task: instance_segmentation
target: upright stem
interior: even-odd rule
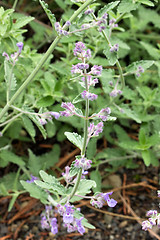
[[[89,100],[88,97],[85,101],[85,112],[84,127],[84,137],[83,144],[81,152],[81,156],[84,157],[86,149],[87,144],[88,132],[88,126],[89,118],[88,120],[89,112]],[[73,197],[76,192],[80,182],[82,174],[82,168],[81,168],[78,173],[77,177],[76,182],[69,197],[71,199]],[[87,78],[85,75],[85,88],[87,92],[88,90],[88,85]],[[85,72],[86,74],[86,71]]]
[[[15,101],[28,85],[34,78],[40,69],[46,61],[55,48],[58,43],[63,36],[59,35],[61,36],[57,36],[47,51],[41,59],[37,66],[36,67],[33,71],[28,77],[18,90],[16,92],[9,101],[4,107],[2,111],[0,113],[0,120],[8,110],[11,104]],[[70,22],[74,21],[81,12],[94,0],[87,0],[78,10],[74,12],[74,13],[69,20]],[[65,30],[67,29],[67,25],[64,29]]]
[[[16,6],[18,2],[18,0],[15,0],[12,8],[13,9],[15,10]]]
[[[118,59],[117,60],[116,64],[119,72],[122,85],[122,88],[124,88],[125,84],[125,80],[124,80],[122,68]],[[102,30],[102,33],[107,42],[110,48],[112,45],[111,43],[110,40],[106,34],[104,30]],[[116,23],[119,22],[124,15],[123,14],[117,19]],[[93,18],[97,21],[97,19],[95,15],[94,14],[93,12],[92,14]]]

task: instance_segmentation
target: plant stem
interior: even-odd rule
[[[81,152],[81,156],[84,157],[85,155],[86,148],[87,144],[88,132],[88,126],[89,118],[88,120],[89,112],[89,101],[88,97],[85,101],[85,112],[84,127],[84,133],[83,144]],[[70,200],[74,195],[79,185],[81,179],[82,173],[82,167],[78,173],[77,177],[76,182],[69,197]],[[88,85],[87,78],[85,75],[85,88],[87,92],[88,90]],[[85,73],[86,75],[86,71],[85,69]]]
[[[11,87],[12,77],[14,65],[13,65],[11,69],[10,75],[9,78],[9,82],[8,83],[6,96],[7,102],[8,104],[10,97],[10,93]]]
[[[119,72],[122,85],[122,90],[124,88],[125,84],[125,80],[124,80],[122,68],[118,59],[117,60],[116,64]],[[110,40],[106,34],[104,30],[102,30],[102,33],[107,42],[110,48],[112,45],[111,43]],[[120,21],[123,16],[123,13],[117,20],[116,22]],[[94,14],[93,12],[92,15],[95,20],[96,22],[97,20],[97,19],[95,15]]]
[[[13,9],[15,10],[16,6],[18,2],[18,0],[15,0],[12,8]]]
[[[40,61],[36,67],[33,71],[28,77],[25,81],[15,93],[9,101],[4,107],[2,111],[0,113],[0,120],[8,110],[11,104],[15,101],[28,85],[34,78],[38,72],[44,64],[50,55],[53,51],[60,40],[63,36],[61,35],[59,36],[57,36],[51,45],[48,49],[47,51],[41,59]],[[74,21],[81,12],[94,0],[87,0],[78,10],[74,12],[74,13],[69,20],[70,22]],[[67,28],[67,26],[66,26],[62,29],[66,30]]]

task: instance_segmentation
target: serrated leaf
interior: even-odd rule
[[[26,25],[33,20],[34,20],[34,17],[28,16],[24,16],[22,17],[21,17],[17,19],[16,20],[14,24],[13,25],[13,29],[19,29]]]
[[[4,77],[6,82],[7,88],[8,89],[11,91],[15,90],[16,89],[16,85],[17,85],[15,76],[13,72],[13,68],[7,60],[5,59],[4,63],[4,67],[5,75]]]
[[[4,160],[7,160],[7,162],[11,162],[18,165],[19,166],[24,166],[25,164],[25,163],[22,159],[22,158],[14,154],[14,153],[7,150],[3,150],[1,151],[0,152],[0,158]]]
[[[34,142],[34,136],[35,138],[36,132],[34,126],[31,120],[25,115],[24,115],[20,118],[22,118],[24,125],[25,128],[31,137]]]
[[[114,8],[118,5],[120,1],[115,1],[107,4],[102,8],[98,11],[98,17],[102,17],[103,14],[108,12]]]
[[[58,194],[63,195],[67,194],[66,193],[66,190],[64,186],[61,184],[60,183],[55,177],[46,173],[45,171],[41,170],[40,173],[40,175],[44,182],[37,180],[34,182],[41,187],[45,188],[49,189],[48,188],[58,192]]]
[[[153,47],[154,46],[150,44],[142,41],[140,41],[140,43],[146,50],[151,57],[157,60],[159,60],[160,58],[159,50],[157,48]]]
[[[89,193],[90,193],[92,188],[96,188],[96,182],[92,180],[82,179],[81,178],[80,183],[77,190],[75,194],[79,195],[83,195],[84,196]]]
[[[141,120],[136,113],[137,112],[135,112],[124,104],[122,104],[120,105],[121,109],[122,112],[118,114],[120,114],[120,115],[125,117],[125,116],[134,120],[138,123],[141,123]]]
[[[138,3],[135,3],[131,0],[122,0],[119,5],[117,11],[120,13],[127,13],[137,9],[139,5]]]
[[[74,133],[68,132],[66,132],[64,133],[68,140],[71,142],[81,150],[82,148],[83,143],[83,139],[79,134],[72,132]]]
[[[47,204],[47,199],[48,195],[47,192],[44,191],[44,190],[37,186],[36,185],[35,183],[29,183],[25,181],[22,180],[20,181],[22,185],[24,188],[25,189],[30,193],[30,196],[40,200],[43,204]]]
[[[48,17],[50,21],[53,28],[54,28],[54,25],[56,21],[56,19],[54,15],[50,10],[49,8],[48,10],[48,4],[43,1],[44,0],[39,0],[40,3]]]

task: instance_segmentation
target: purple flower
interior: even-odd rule
[[[79,219],[76,219],[77,229],[80,234],[83,235],[84,231],[85,233],[85,228],[83,226],[81,222],[83,218],[83,217]]]
[[[65,206],[66,210],[64,214],[63,215],[63,222],[67,224],[70,223],[72,223],[74,219],[73,214],[74,211],[72,206],[71,205],[67,205],[67,203]]]
[[[3,135],[1,131],[0,133],[0,137],[4,136]]]
[[[100,76],[102,71],[102,66],[94,65],[91,69],[91,74],[95,75]]]
[[[53,234],[57,234],[58,232],[58,228],[57,219],[56,218],[52,218],[50,222],[51,226],[51,231]]]
[[[42,126],[43,125],[47,124],[47,122],[45,118],[39,118],[39,122]]]
[[[19,49],[19,55],[21,53],[23,46],[23,42],[19,42],[15,45],[17,45]]]
[[[138,66],[138,71],[143,73],[144,71],[145,70],[141,67],[143,66]]]
[[[105,14],[102,16],[102,19],[107,19],[108,18],[108,14],[107,13],[103,13]]]
[[[116,44],[110,48],[110,52],[117,52],[119,49],[119,44]]]
[[[77,42],[75,45],[75,49],[72,51],[74,51],[74,55],[77,56],[79,56],[79,53],[82,53],[86,47],[85,48],[85,44],[81,42]]]
[[[3,52],[2,56],[4,56],[8,62],[10,60],[9,55],[5,52]]]
[[[52,117],[53,115],[55,119],[58,119],[60,116],[61,115],[57,112],[49,112],[49,113]]]
[[[75,114],[75,106],[70,102],[68,102],[64,103],[66,102],[62,102],[61,107],[67,109],[65,111],[61,111],[60,114],[62,116],[67,116],[65,117],[72,116]]]
[[[31,180],[27,180],[26,182],[30,183],[35,182],[33,181],[38,179],[39,178],[35,176],[34,177],[31,173]]]
[[[155,210],[149,210],[146,215],[149,216],[153,216],[151,217],[156,216],[157,216],[157,211]]]
[[[111,110],[108,106],[107,108],[101,109],[101,111],[97,114],[95,115],[101,119],[103,120],[101,121],[107,121],[108,118],[111,112]]]
[[[82,70],[76,65],[72,65],[71,72],[73,74],[79,73],[82,74]]]
[[[96,125],[93,124],[95,123],[90,123],[90,126],[88,128],[88,136],[89,140],[91,137],[98,136],[103,130],[103,122],[100,122]]]
[[[70,21],[66,21],[65,25],[70,26],[71,24],[71,22]]]
[[[87,15],[93,12],[93,9],[87,9],[84,13]]]
[[[84,90],[81,94],[82,98],[91,100],[92,101],[97,99],[98,95],[91,93],[87,92],[89,91]]]
[[[41,226],[43,229],[47,229],[51,227],[50,226],[46,217],[47,216],[42,215],[41,222]]]
[[[107,202],[109,207],[115,207],[117,203],[117,201],[112,198],[110,200],[109,195],[110,195],[114,192],[109,192],[104,194],[103,193],[103,197],[106,202]]]
[[[70,183],[72,181],[72,177],[70,177],[69,172],[70,171],[70,167],[68,166],[65,167],[65,172],[62,173],[62,175],[67,183]]]
[[[112,97],[117,97],[117,95],[121,95],[122,93],[122,91],[121,90],[117,90],[115,87],[115,89],[111,91],[109,95]]]
[[[88,158],[82,157],[80,158],[76,158],[74,165],[76,168],[83,168],[81,169],[86,170],[92,167],[91,166],[92,161],[87,159]]]
[[[117,201],[111,198],[110,200],[109,195],[110,195],[114,192],[110,192],[108,193],[99,193],[91,199],[91,205],[99,208],[103,207],[104,203],[107,202],[109,207],[115,207],[117,203]]]
[[[118,24],[115,24],[116,20],[116,18],[115,20],[114,18],[109,21],[109,26],[112,28],[118,27]]]
[[[140,66],[138,66],[136,73],[135,72],[136,77],[140,77],[141,73],[145,72],[144,71],[144,69]]]
[[[148,231],[146,230],[151,229],[152,229],[152,224],[147,220],[145,221],[143,221],[142,224],[142,230]]]

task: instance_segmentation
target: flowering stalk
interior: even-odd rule
[[[117,58],[116,64],[119,71],[120,77],[122,84],[122,88],[124,88],[125,84],[125,80],[124,80],[122,68]],[[111,49],[112,47],[112,45],[108,37],[103,29],[101,30],[103,31],[101,31],[108,44]],[[97,22],[97,19],[93,12],[91,13],[93,17]],[[118,21],[121,20],[122,17],[124,16],[122,14],[121,18],[120,17],[116,22],[115,20],[116,25]]]
[[[12,104],[26,88],[31,81],[33,80],[36,75],[48,58],[55,48],[58,43],[62,37],[61,35],[58,35],[53,42],[39,62],[36,67],[33,71],[28,77],[25,81],[15,93],[10,100],[9,100],[0,113],[0,120],[8,110]],[[87,0],[84,4],[80,6],[78,10],[74,12],[74,13],[69,20],[69,22],[70,22],[74,21],[81,12],[89,5],[90,5],[93,0]],[[63,29],[64,30],[66,30],[68,28],[67,24]]]

